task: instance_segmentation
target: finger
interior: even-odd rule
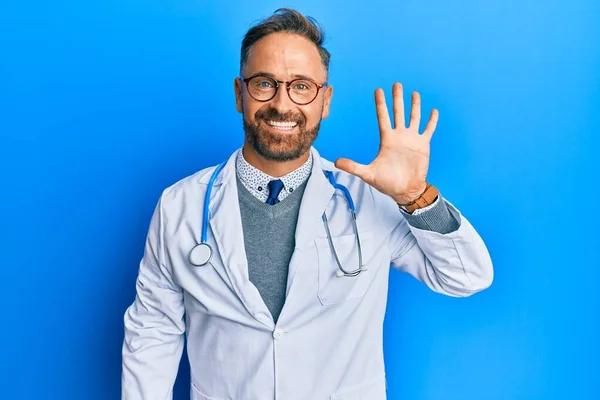
[[[392,129],[388,111],[383,90],[379,87],[375,92],[376,111],[379,125],[380,133],[388,132]]]
[[[341,170],[356,176],[363,180],[368,182],[369,176],[369,170],[368,166],[356,162],[349,159],[343,158],[338,158],[335,162],[335,167]]]
[[[427,137],[430,140],[436,128],[439,118],[439,112],[437,109],[433,109],[431,112],[429,121],[428,122],[423,133],[423,135]]]
[[[392,89],[393,99],[394,129],[400,127],[405,128],[404,102],[403,99],[403,88],[401,83],[395,82]]]
[[[421,112],[421,103],[420,94],[417,92],[412,92],[412,104],[411,109],[409,129],[416,129],[418,132],[420,122]]]

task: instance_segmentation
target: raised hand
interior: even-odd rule
[[[380,143],[379,152],[375,159],[367,166],[348,159],[340,158],[334,163],[337,168],[357,176],[381,192],[390,196],[399,204],[405,204],[419,197],[426,189],[426,178],[428,170],[430,153],[430,141],[437,125],[439,114],[437,109],[433,109],[428,122],[422,135],[418,132],[421,116],[420,96],[418,92],[413,92],[409,126],[405,128],[405,120],[402,84],[395,82],[392,89],[393,101],[394,127],[392,126],[386,104],[383,90],[378,88],[375,92],[375,102],[380,134]]]

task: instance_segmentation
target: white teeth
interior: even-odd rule
[[[297,122],[279,122],[268,120],[267,119],[267,124],[274,127],[282,129],[290,129],[294,128],[297,124]]]

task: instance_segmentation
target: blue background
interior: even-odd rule
[[[330,80],[335,89],[330,118],[324,121],[317,146],[326,158],[350,157],[367,164],[376,154],[379,141],[373,101],[374,88],[384,87],[389,99],[393,81],[404,83],[406,104],[413,89],[422,93],[424,117],[436,106],[441,118],[433,141],[429,179],[468,217],[486,241],[495,265],[495,280],[491,289],[465,300],[436,295],[408,276],[392,271],[384,339],[390,400],[600,399],[600,314],[598,241],[598,138],[600,127],[600,4],[597,0],[396,1],[298,1],[294,2],[113,0],[3,1],[0,10],[0,114],[1,298],[0,397],[7,399],[119,399],[124,310],[133,300],[138,265],[152,210],[163,188],[200,169],[221,161],[243,142],[241,118],[234,108],[233,79],[238,72],[240,42],[250,24],[282,6],[293,6],[324,24],[332,57]],[[175,399],[188,399],[189,367],[184,357],[175,390]]]

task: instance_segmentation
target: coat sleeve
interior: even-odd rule
[[[182,289],[173,281],[170,269],[164,262],[163,239],[163,215],[161,198],[158,203],[152,216],[136,283],[136,294],[134,302],[127,309],[124,316],[124,340],[122,348],[122,400],[159,400],[172,399],[172,391],[183,349],[185,327]]]
[[[466,297],[485,289],[490,286],[493,280],[493,268],[491,258],[487,248],[480,236],[466,218],[447,200],[441,199],[458,224],[458,228],[448,233],[443,233],[410,224],[392,199],[386,196],[375,201],[379,203],[385,222],[391,230],[387,238],[388,243],[391,249],[391,266],[401,271],[406,272],[425,284],[434,291],[443,294],[456,297]]]

